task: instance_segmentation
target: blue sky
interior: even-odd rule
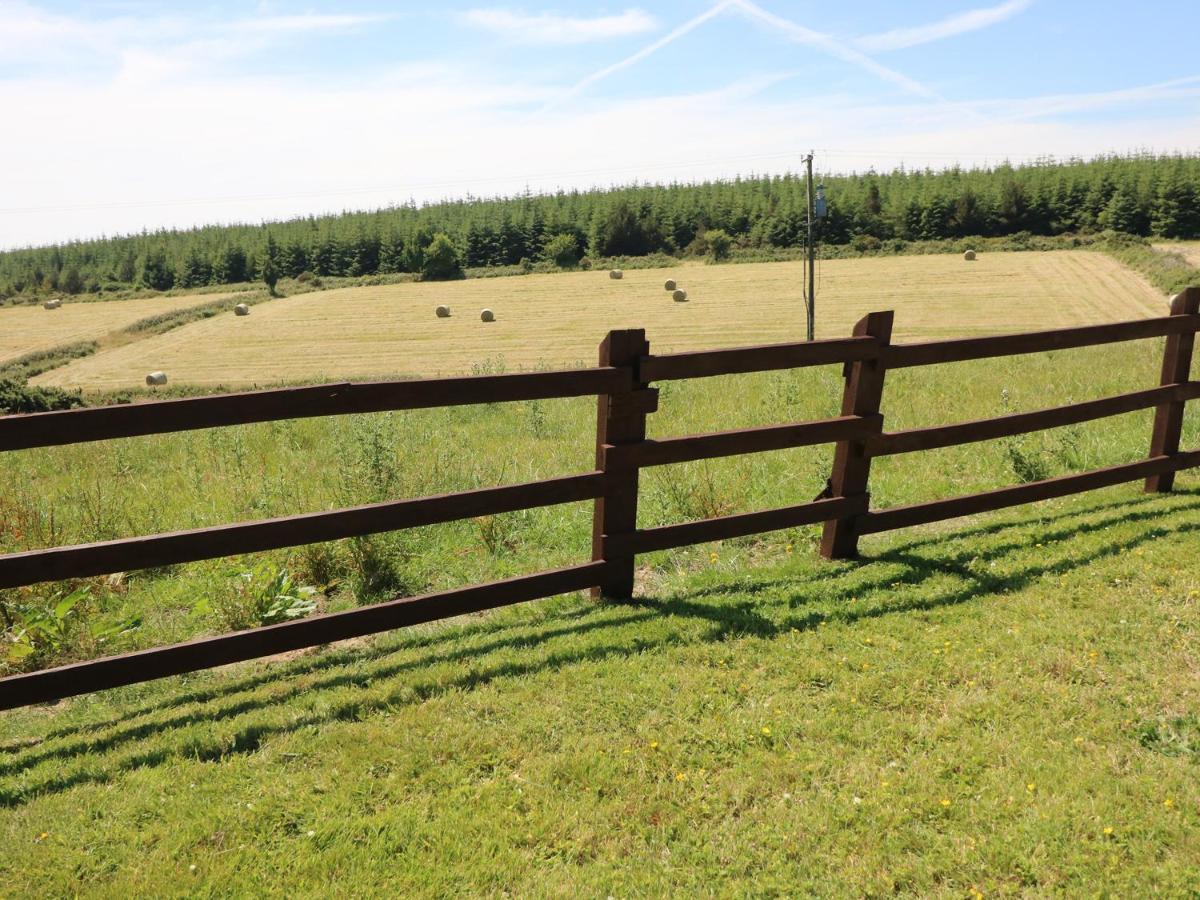
[[[1151,0],[1136,5],[1056,0],[931,0],[827,3],[742,0],[625,4],[452,2],[434,5],[377,2],[289,3],[48,2],[0,0],[0,102],[8,132],[0,142],[0,247],[215,221],[241,221],[457,196],[793,170],[810,147],[823,171],[910,166],[971,165],[1129,150],[1200,151],[1200,66],[1186,38],[1200,32],[1200,4]]]

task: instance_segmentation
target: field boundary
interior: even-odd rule
[[[598,365],[590,369],[409,381],[335,384],[0,417],[0,452],[291,418],[597,395],[596,464],[592,471],[532,482],[287,517],[94,543],[0,555],[0,589],[213,558],[591,499],[594,503],[592,560],[574,566],[2,678],[0,710],[37,703],[584,589],[598,598],[625,600],[633,595],[636,554],[822,522],[821,555],[829,559],[855,558],[861,536],[1144,479],[1146,492],[1170,492],[1176,471],[1200,466],[1200,451],[1179,451],[1185,403],[1200,396],[1200,383],[1189,380],[1196,333],[1200,328],[1200,288],[1192,286],[1173,298],[1169,317],[981,338],[891,344],[893,312],[873,312],[859,321],[848,338],[653,356],[642,329],[611,331],[600,346]],[[884,432],[883,399],[887,370],[1153,338],[1167,337],[1159,387],[1032,412],[900,432]],[[909,506],[872,510],[869,493],[871,460],[878,456],[965,444],[1094,420],[1152,407],[1156,409],[1147,458],[1115,466]],[[833,442],[836,452],[826,492],[811,503],[644,529],[637,528],[639,473],[645,467]],[[841,415],[825,420],[647,440],[646,419],[659,409],[655,382],[842,363],[844,380]]]

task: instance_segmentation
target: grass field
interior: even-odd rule
[[[276,301],[239,320],[230,313],[97,354],[40,376],[34,383],[104,390],[139,386],[148,370],[163,369],[176,384],[241,386],[321,378],[458,374],[482,365],[522,368],[594,363],[597,344],[610,327],[645,327],[656,352],[794,340],[804,336],[800,263],[767,263],[726,266],[685,265],[670,269],[630,270],[622,280],[610,280],[606,271],[331,290]],[[866,311],[895,308],[898,339],[1013,331],[1128,319],[1165,313],[1164,299],[1141,279],[1101,253],[1077,252],[987,254],[972,264],[950,255],[825,261],[821,265],[818,292],[818,336],[841,336]],[[661,285],[670,276],[690,292],[687,304],[674,304]],[[451,305],[453,317],[437,320],[432,313],[440,302]],[[496,311],[497,322],[484,325],[477,316],[484,306]]]
[[[444,628],[422,628],[360,648],[180,679],[0,717],[0,871],[6,896],[666,896],[1191,896],[1200,868],[1200,648],[1197,638],[1200,493],[1150,499],[1124,489],[995,518],[957,534],[902,535],[871,541],[867,564],[827,565],[775,543],[753,569],[723,553],[702,572],[671,577],[639,605],[604,607],[567,597]]]
[[[1200,268],[1200,241],[1178,241],[1169,243],[1155,244],[1156,248],[1167,251],[1174,252],[1181,254],[1192,266]]]
[[[821,895],[826,896],[1192,896],[1200,876],[1200,575],[1200,477],[1182,472],[1177,495],[1145,497],[1135,485],[863,540],[863,562],[827,564],[815,557],[815,527],[640,556],[637,603],[601,606],[574,595],[310,652],[0,713],[0,896],[122,895],[505,896]],[[573,399],[281,422],[0,454],[0,553],[236,521],[588,471],[593,463],[595,400]],[[35,655],[0,664],[0,671],[42,666],[257,624],[243,572],[291,573],[327,610],[578,562],[590,552],[591,504],[570,505],[84,582],[90,592]],[[1062,253],[988,271],[950,258],[925,272],[921,297],[888,285],[909,260],[883,260],[872,289],[846,295],[845,319],[890,306],[936,335],[1110,320],[1162,312],[1156,294],[1101,256]],[[882,404],[889,430],[918,427],[1095,398],[1158,383],[1162,340],[890,372]],[[1152,410],[1047,433],[877,460],[872,477],[872,506],[893,506],[1133,460],[1148,450]],[[823,487],[833,453],[821,446],[652,469],[641,474],[641,527],[807,501]],[[843,383],[839,366],[662,384],[651,438],[835,415]],[[536,285],[580,284],[632,309],[651,288],[662,316],[676,314],[655,272],[642,288],[631,271],[618,283],[599,273],[387,288],[371,296],[410,297],[431,331],[437,291],[502,291],[549,308],[561,288],[527,299]],[[706,315],[701,295],[798,271],[774,264],[673,269],[697,299],[681,311]],[[774,339],[726,329],[780,327],[732,300],[693,338],[703,345]],[[0,592],[10,611],[53,610],[73,584]],[[333,297],[344,310],[357,291],[274,300],[226,327],[276,322],[277,310]],[[286,317],[277,320],[275,353],[286,366],[304,366],[319,348],[282,340]],[[976,318],[1019,307],[1022,318],[986,328],[957,316],[965,295]],[[1065,266],[1030,296],[1028,267]],[[127,345],[140,347],[223,321],[221,317]],[[1200,446],[1200,418],[1185,419],[1184,448]],[[987,294],[952,285],[990,271]],[[584,334],[579,357],[590,362],[600,335]],[[458,339],[442,346],[444,357],[471,355]],[[825,297],[837,280],[825,263]]]
[[[39,305],[0,308],[0,365],[25,355],[80,341],[99,339],[143,319],[173,310],[184,309],[218,300],[227,295],[209,293],[180,296],[80,303],[65,302],[58,310],[45,310]]]

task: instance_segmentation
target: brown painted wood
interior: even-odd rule
[[[135,570],[292,546],[525,509],[592,499],[604,493],[604,473],[595,472],[527,483],[257,521],[102,542],[31,551],[0,556],[0,588],[9,588],[41,582]]]
[[[887,358],[893,323],[893,312],[887,311],[868,314],[854,326],[855,336],[870,336],[879,344],[880,352],[875,358],[850,363],[846,369],[842,408],[842,416],[879,417]],[[865,510],[867,504],[871,458],[867,454],[864,439],[841,441],[837,444],[829,487],[832,497],[861,499]],[[862,517],[862,513],[852,513],[825,524],[820,550],[825,559],[847,559],[856,557],[858,552],[858,524]]]
[[[1200,315],[1182,315],[1151,319],[1009,335],[894,345],[886,351],[887,368],[892,369],[1074,348],[1116,342],[1188,333],[1200,330]]]
[[[1171,402],[1160,405],[1157,409],[1151,437],[1150,456],[1172,455],[1178,452],[1185,410],[1185,398],[1178,398]],[[1195,340],[1194,331],[1169,335],[1165,344],[1161,380],[1163,385],[1184,382],[1189,379]],[[1172,299],[1171,307],[1172,317],[1195,317],[1200,308],[1200,287],[1189,287]],[[1173,488],[1175,472],[1170,471],[1150,476],[1145,483],[1145,492],[1168,492]]]
[[[770,426],[646,441],[621,447],[611,447],[610,454],[625,463],[641,467],[647,467],[820,444],[865,437],[879,432],[882,426],[882,418],[878,416],[847,416],[778,426]]]
[[[592,592],[595,599],[627,600],[633,596],[635,555],[631,552],[619,552],[612,538],[633,533],[636,528],[639,481],[639,468],[611,450],[645,441],[647,412],[657,408],[657,390],[649,388],[642,379],[632,382],[631,390],[599,395],[597,414],[596,451],[597,466],[606,476],[606,491],[595,501],[593,525],[593,560],[606,562],[603,578]],[[599,365],[634,371],[639,361],[650,352],[644,329],[610,331],[599,348]]]
[[[856,336],[848,338],[683,353],[644,357],[639,363],[638,376],[643,382],[714,376],[831,364],[870,359],[878,354],[879,345],[872,336]]]
[[[0,451],[59,445],[285,419],[510,401],[596,395],[629,389],[632,381],[631,370],[602,367],[597,369],[370,383],[345,383],[270,390],[32,414],[0,417]]]
[[[832,498],[771,510],[733,515],[642,530],[623,536],[618,544],[622,550],[643,553],[796,527],[861,514],[867,510],[867,499],[864,494],[854,498]]]
[[[1172,472],[1200,465],[1200,450],[1168,456],[1161,456],[1146,460],[989,491],[941,500],[868,512],[861,521],[860,530],[862,534],[869,534],[991,511],[1116,485],[1167,472]]]
[[[449,591],[397,600],[337,613],[312,616],[305,619],[166,646],[0,679],[0,710],[116,687],[265,656],[575,591],[589,589],[603,578],[605,563],[591,562],[581,565]]]
[[[1200,381],[1181,384],[1166,384],[1161,387],[1036,411],[932,427],[882,434],[867,440],[867,453],[874,457],[954,446],[1080,423],[1113,416],[1156,406],[1166,401],[1184,401],[1200,397]]]

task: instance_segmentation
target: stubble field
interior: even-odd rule
[[[802,269],[798,262],[713,266],[692,264],[663,269],[630,270],[618,281],[599,271],[339,289],[285,298],[256,307],[250,317],[237,318],[231,312],[108,350],[39,376],[35,383],[95,390],[125,389],[140,385],[149,370],[166,370],[174,384],[244,386],[323,379],[383,376],[432,377],[473,371],[590,364],[603,335],[611,328],[645,327],[655,353],[796,340],[803,338]],[[1136,275],[1100,253],[1074,252],[991,254],[970,263],[951,255],[832,260],[819,264],[817,337],[842,336],[868,310],[895,309],[897,340],[1041,329],[1159,315],[1167,311],[1162,296]],[[670,277],[689,293],[688,303],[674,303],[662,285]],[[481,323],[478,312],[486,306],[497,313],[495,323]],[[441,303],[452,307],[451,318],[436,319],[433,309]]]

